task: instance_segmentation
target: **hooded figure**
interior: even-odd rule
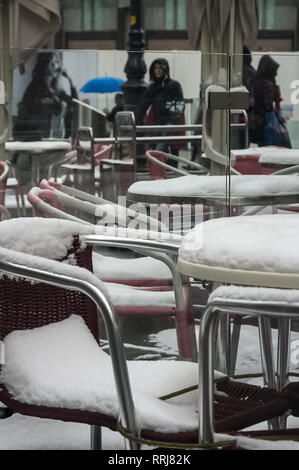
[[[147,111],[146,123],[149,125],[185,124],[184,113],[184,98],[182,88],[179,82],[170,78],[169,67],[168,61],[162,58],[158,58],[153,61],[149,70],[149,74],[151,83],[141,97],[140,104],[136,112],[136,121],[139,125],[143,123]],[[185,147],[185,142],[176,142],[160,143],[156,146],[156,150],[173,153],[178,156],[178,150]],[[171,160],[166,162],[176,167],[178,163]],[[161,132],[160,135],[167,135],[167,132]],[[179,134],[184,135],[184,131]]]
[[[249,132],[250,142],[254,142],[260,146],[264,146],[264,137],[265,119],[266,113],[271,111],[280,112],[280,101],[282,100],[280,92],[280,88],[276,83],[275,79],[279,65],[277,62],[268,55],[264,55],[260,60],[252,87],[253,105],[249,120]]]
[[[153,61],[150,67],[149,72],[150,80],[151,82],[149,86],[141,97],[141,101],[136,113],[136,119],[138,123],[142,123],[146,112],[150,106],[152,106],[153,120],[154,124],[159,124],[163,125],[172,124],[178,124],[180,121],[184,111],[184,98],[181,86],[178,82],[170,78],[169,66],[168,61],[162,58],[158,58]]]

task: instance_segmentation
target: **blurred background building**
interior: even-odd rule
[[[57,35],[55,41],[55,48],[80,49],[116,49],[125,50],[127,45],[130,10],[130,0],[60,0],[62,19],[62,29]],[[149,50],[191,50],[192,48],[188,38],[186,26],[186,5],[185,0],[142,0],[141,7],[142,24],[145,32],[145,48]],[[299,50],[299,0],[259,0],[259,32],[257,41],[253,51],[274,51],[278,52]]]

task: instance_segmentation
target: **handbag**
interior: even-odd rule
[[[184,112],[185,106],[184,101],[179,101],[174,100],[170,101],[166,101],[165,106],[165,110],[167,111],[170,125],[171,124],[177,124],[179,123]]]
[[[282,113],[278,112],[271,111],[266,113],[265,118],[265,124],[264,133],[265,141],[264,146],[272,145],[282,147],[291,148],[291,144],[289,136]]]

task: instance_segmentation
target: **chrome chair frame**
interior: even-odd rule
[[[98,311],[98,317],[102,316],[104,321],[110,348],[110,352],[113,370],[120,410],[120,420],[123,426],[136,434],[137,426],[136,427],[134,406],[123,345],[117,318],[112,305],[107,299],[104,293],[95,285],[88,281],[58,273],[48,271],[25,265],[24,261],[28,262],[28,255],[25,256],[19,252],[20,264],[10,260],[6,255],[5,259],[0,259],[0,271],[6,274],[18,276],[35,281],[41,281],[48,284],[68,289],[77,290],[85,294],[97,305]],[[100,427],[95,425],[92,429],[92,449],[98,448],[97,438],[100,436]],[[131,440],[129,444],[131,450],[137,450],[140,446]]]
[[[272,357],[266,357],[266,353],[265,344],[262,348],[262,361],[265,377],[270,386],[276,386],[277,390],[282,390],[287,381],[288,371],[289,342],[290,322],[292,318],[298,318],[298,314],[299,304],[267,302],[250,301],[245,299],[239,300],[229,300],[221,298],[212,299],[207,305],[202,316],[199,333],[199,439],[201,444],[210,444],[214,442],[213,419],[213,413],[214,393],[213,382],[214,374],[213,367],[214,359],[213,334],[219,314],[243,316],[250,315],[256,316],[260,320],[264,319],[268,323],[272,317],[279,320],[278,329],[277,377],[277,384],[275,380],[274,366]]]

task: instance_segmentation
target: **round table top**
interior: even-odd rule
[[[109,159],[105,158],[107,159],[102,159],[100,160],[100,164],[106,164],[111,166],[118,165],[123,165],[132,166],[133,164],[133,159]]]
[[[264,147],[252,147],[245,149],[235,149],[231,151],[234,158],[239,155],[241,156],[252,155],[259,155],[259,163],[265,166],[270,166],[280,168],[299,164],[299,149],[282,148],[274,146],[266,146]]]
[[[5,142],[5,150],[10,151],[27,151],[33,153],[43,153],[49,151],[57,151],[66,150],[70,149],[70,142],[64,141],[44,140],[46,141],[11,141]]]
[[[87,163],[82,164],[76,163],[70,163],[62,164],[61,166],[62,168],[71,170],[76,171],[91,171],[91,164],[87,162]]]
[[[280,214],[270,215],[242,216],[209,220],[197,225],[183,238],[179,252],[177,267],[180,272],[199,279],[245,285],[282,288],[299,288],[299,252],[298,248],[299,232],[299,219],[298,215]]]
[[[127,200],[147,204],[156,203],[177,204],[204,204],[214,206],[227,204],[228,200],[228,192],[226,176],[205,176],[189,175],[170,179],[150,181],[139,181],[130,186],[127,193]],[[233,175],[231,178],[231,204],[236,206],[257,205],[268,205],[293,203],[299,201],[299,178],[295,175]]]

